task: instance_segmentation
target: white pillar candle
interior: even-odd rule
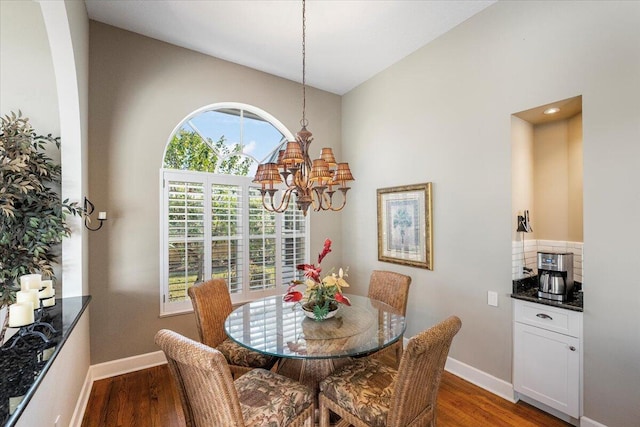
[[[41,282],[41,288],[46,288],[53,289],[53,285],[52,280],[44,280],[42,281]]]
[[[46,361],[50,359],[53,354],[55,350],[55,347],[49,347],[51,348],[44,349],[42,352],[41,362],[42,361]]]
[[[33,307],[32,310],[39,308],[39,303],[38,290],[34,289],[28,289],[30,290],[20,291],[16,292],[16,301],[19,303],[24,303],[31,302]]]
[[[9,397],[9,414],[11,415],[14,413],[18,406],[22,401],[24,397],[24,394],[23,396],[11,397]]]
[[[43,307],[50,307],[55,305],[55,297],[50,297],[52,298],[44,299],[42,302]]]
[[[45,299],[54,296],[54,290],[51,288],[46,288],[46,286],[43,290],[38,292],[38,295],[39,299]]]
[[[103,211],[102,211],[98,213],[98,220],[106,220],[107,218],[107,213]]]
[[[40,289],[41,285],[41,274],[30,274],[21,276],[20,277],[21,290],[34,289]]]
[[[9,327],[18,327],[30,324],[34,322],[34,312],[32,304],[30,303],[17,303],[9,305]]]

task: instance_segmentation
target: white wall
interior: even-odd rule
[[[350,277],[359,293],[364,293],[371,269],[391,269],[414,277],[409,298],[407,335],[412,335],[453,313],[460,316],[464,324],[452,347],[450,356],[507,382],[511,382],[512,324],[511,300],[511,237],[513,220],[511,210],[511,114],[560,99],[583,95],[585,276],[589,282],[584,311],[585,350],[584,415],[611,427],[636,425],[640,415],[640,310],[640,289],[635,282],[640,229],[631,225],[630,218],[640,210],[640,199],[632,184],[640,181],[640,127],[640,2],[537,2],[499,2],[383,72],[343,97],[343,152],[358,177],[358,188],[351,196],[352,207],[343,217],[343,265],[350,265]],[[376,248],[376,188],[424,182],[433,181],[434,272],[377,262]],[[499,308],[487,306],[488,290],[499,291]]]
[[[85,170],[76,166],[81,159],[75,159],[68,153],[79,152],[86,143],[86,99],[88,92],[88,21],[84,2],[76,1],[54,2],[0,1],[2,49],[1,67],[1,108],[3,114],[9,110],[21,108],[38,130],[61,136],[62,146],[60,158],[63,170],[62,195],[81,202],[82,184],[87,180]],[[17,426],[51,426],[59,415],[59,426],[69,424],[89,366],[89,315],[87,311],[82,317],[19,420]],[[86,235],[79,219],[70,218],[73,235],[63,245],[63,272],[64,280],[63,297],[71,294],[80,295],[87,286],[83,276],[87,260],[84,242]]]
[[[51,54],[43,19],[39,4],[35,2],[1,1],[0,6],[0,74],[0,112],[3,116],[21,109],[23,116],[28,117],[35,130],[45,134],[50,133],[55,136],[60,136],[60,126],[56,85]],[[60,159],[60,152],[56,149],[47,152],[53,159]]]

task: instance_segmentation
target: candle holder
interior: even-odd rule
[[[59,332],[51,323],[45,321],[47,318],[47,307],[43,307],[43,300],[50,297],[39,299],[39,307],[34,312],[34,322],[29,324],[20,326],[17,333],[12,338],[13,341],[9,347],[2,347],[2,350],[9,350],[15,347],[19,342],[27,337],[34,336],[42,339],[43,342],[48,344],[53,336]],[[40,327],[43,331],[35,329]],[[44,334],[48,331],[49,335]]]
[[[100,224],[95,228],[90,227],[89,224],[91,222],[90,215],[94,212],[95,208],[94,204],[86,197],[84,199],[84,208],[85,218],[84,223],[86,228],[91,231],[96,231],[102,228],[103,224],[107,219],[106,212],[99,212],[97,218]]]
[[[26,340],[29,337],[38,337],[45,343],[50,343],[52,338],[58,331],[49,323],[39,320],[30,324],[21,326],[16,334],[11,338],[12,342],[10,346],[2,347],[2,351],[10,350],[20,343],[28,344]],[[39,327],[42,327],[45,332],[35,329]],[[49,331],[49,335],[44,333]]]

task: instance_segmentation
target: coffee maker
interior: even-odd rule
[[[558,301],[567,301],[571,296],[574,284],[573,277],[573,253],[543,252],[537,252],[538,274],[538,280],[539,284],[538,297]]]

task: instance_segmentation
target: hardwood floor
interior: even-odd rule
[[[155,367],[94,382],[81,427],[181,427],[185,425],[179,397],[171,379],[167,365]],[[439,427],[477,427],[492,426],[553,427],[570,425],[523,402],[513,404],[445,371],[441,384],[438,398],[437,419]]]

